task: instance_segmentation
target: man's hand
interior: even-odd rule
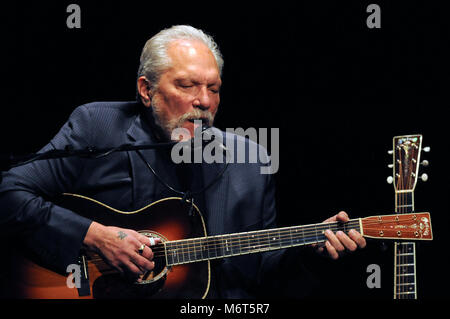
[[[154,268],[153,256],[153,252],[150,247],[150,242],[149,238],[133,230],[116,227],[102,225],[96,222],[92,222],[86,235],[83,243],[90,249],[98,253],[113,267],[122,273],[135,279]],[[155,238],[155,243],[161,242],[159,238]],[[143,251],[138,250],[142,247],[144,247]]]
[[[328,254],[331,258],[335,260],[339,258],[340,254],[344,253],[346,250],[351,251],[355,251],[358,247],[363,249],[366,245],[366,242],[364,238],[360,233],[353,229],[348,232],[348,235],[341,231],[334,233],[330,230],[325,230],[325,235],[328,239],[325,243],[325,245],[316,245],[317,251],[321,254],[323,254],[326,247]],[[346,212],[341,211],[336,215],[327,219],[322,223],[326,223],[335,221],[344,222],[348,222],[349,218]]]

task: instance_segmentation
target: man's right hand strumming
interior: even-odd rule
[[[83,242],[87,248],[101,255],[108,264],[122,273],[133,278],[137,278],[147,272],[152,270],[155,266],[152,260],[154,255],[152,250],[149,246],[151,243],[149,238],[133,230],[110,226],[105,226],[94,221],[90,226]],[[160,239],[155,238],[153,244],[160,242]]]

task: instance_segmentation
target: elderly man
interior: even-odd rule
[[[22,246],[32,251],[45,263],[63,272],[69,264],[76,263],[81,249],[97,252],[108,264],[128,276],[136,278],[154,268],[152,245],[158,244],[158,240],[149,241],[147,237],[133,230],[99,223],[95,219],[95,215],[83,217],[53,203],[50,199],[63,193],[75,193],[84,195],[122,210],[134,210],[161,198],[177,195],[174,190],[193,190],[202,188],[217,176],[220,169],[219,164],[204,164],[182,169],[172,162],[167,152],[158,149],[139,152],[132,151],[115,153],[106,158],[92,159],[69,158],[32,163],[11,170],[5,174],[0,190],[1,222],[2,231],[12,234],[21,234]],[[42,151],[65,148],[68,144],[75,148],[116,146],[127,143],[158,143],[170,140],[174,129],[184,128],[193,137],[197,119],[211,127],[220,102],[221,73],[223,62],[219,49],[211,37],[199,30],[189,26],[175,26],[158,33],[147,42],[142,52],[137,82],[138,101],[90,103],[77,108],[59,132]],[[274,185],[271,175],[262,175],[259,170],[260,163],[232,163],[217,182],[206,190],[195,195],[193,199],[205,216],[207,230],[210,235],[231,233],[275,227]],[[306,278],[301,273],[302,254],[294,249],[235,257],[213,263],[211,286],[206,297],[245,298],[262,295],[260,287],[282,287],[282,279],[273,275],[291,266],[293,274],[290,278]],[[326,231],[326,244],[315,249],[320,253],[327,253],[336,260],[343,251],[365,246],[365,241],[359,233],[353,230],[348,233]],[[326,220],[347,222],[348,216],[344,211]],[[224,140],[236,137],[228,135]]]

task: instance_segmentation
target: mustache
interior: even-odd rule
[[[177,127],[180,127],[185,121],[190,120],[201,120],[203,124],[205,124],[209,126],[212,126],[214,121],[214,116],[211,112],[197,109],[196,109],[192,111],[184,114],[177,119]]]

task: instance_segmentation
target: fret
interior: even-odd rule
[[[241,254],[240,243],[240,236],[239,234],[237,235],[233,235],[232,238],[232,251],[233,255],[239,255]]]
[[[319,241],[318,236],[317,225],[314,225],[315,239],[317,244]]]
[[[266,233],[266,237],[265,235],[263,241],[263,245],[268,245],[264,248],[269,248],[270,250],[270,245],[271,241],[270,236],[270,232],[266,231],[268,232],[264,232]]]
[[[166,261],[167,265],[171,265],[174,264],[173,257],[170,250],[171,248],[171,244],[172,243],[169,242],[165,243],[166,251]]]
[[[396,242],[397,245],[400,245],[405,246],[415,244],[411,242]]]
[[[396,274],[396,277],[402,277],[415,276],[415,273],[405,273],[401,274]]]
[[[180,263],[180,254],[178,252],[178,248],[176,243],[172,243],[170,253],[171,253],[172,261],[173,264]]]
[[[230,238],[229,234],[228,236],[224,236],[222,237],[223,243],[224,252],[224,256],[231,256],[232,254]]]
[[[408,289],[397,291],[396,292],[397,295],[415,294],[416,292],[414,288],[415,287],[410,287],[410,289]]]
[[[396,212],[401,213],[409,213],[413,211],[414,211],[414,197],[412,192],[404,192],[400,193],[396,193],[395,207]]]
[[[413,282],[409,283],[398,283],[397,286],[407,286],[410,285],[408,286],[415,285],[415,283]]]
[[[206,259],[210,258],[209,257],[208,240],[209,242],[208,237],[206,237],[201,239],[201,244],[203,253],[203,257]]]
[[[317,237],[317,231],[315,225],[312,226],[304,227],[303,231],[305,235],[304,236],[304,243],[307,244],[317,243],[318,242]]]
[[[408,265],[414,264],[415,257],[414,254],[409,254],[407,255],[397,256],[396,261],[397,261],[397,265]]]
[[[304,230],[305,227],[301,227],[302,233],[303,245],[304,245],[308,244],[306,243],[306,239],[305,235]]]
[[[251,240],[251,235],[247,235],[249,234],[247,232],[246,234],[240,241],[240,246],[241,244],[240,251],[241,249],[241,254],[244,254],[250,252],[251,250],[252,245]]]
[[[253,246],[254,244],[253,249],[256,251],[260,251],[261,249],[261,244],[260,237],[254,234],[252,234],[253,239],[252,240]]]
[[[195,254],[195,258],[196,260],[200,260],[204,259],[202,246],[201,241],[201,239],[196,239],[195,241],[194,239]]]
[[[195,240],[193,239],[191,239],[190,244],[191,249],[190,250],[189,255],[189,259],[190,261],[194,261],[198,260],[196,258],[196,253]]]
[[[293,228],[291,226],[289,229],[290,244],[291,248],[294,244],[293,241],[292,232]]]
[[[397,256],[414,256],[414,253],[397,253]]]
[[[401,295],[415,294],[415,291],[409,291],[407,292],[399,292],[396,294]]]
[[[293,227],[291,231],[291,241],[292,245],[300,245],[304,244],[304,239],[303,228],[301,227]]]
[[[259,242],[258,237],[255,236],[255,234],[248,234],[247,232],[247,238],[245,242],[246,243],[242,245],[241,249],[241,253],[245,254],[245,253],[253,251],[257,251],[255,250],[259,249]]]
[[[207,247],[208,253],[208,258],[213,258],[217,257],[217,253],[216,246],[219,241],[220,243],[220,238],[216,238],[212,237],[208,239],[208,249]]]
[[[184,262],[188,262],[191,261],[191,241],[193,240],[186,240],[183,245],[182,243],[183,254],[183,258]]]
[[[176,245],[176,253],[178,258],[178,262],[180,263],[184,263],[185,261],[184,250],[181,242],[177,242]]]
[[[242,254],[242,244],[241,237],[242,239],[242,234],[241,234],[237,236],[239,248],[239,254]]]
[[[281,244],[280,243],[280,237],[279,230],[275,230],[277,231],[270,231],[269,234],[269,240],[270,240],[269,244],[270,248],[280,248]]]
[[[284,248],[291,247],[292,245],[292,241],[291,228],[287,228],[283,230],[280,235],[280,247]]]

